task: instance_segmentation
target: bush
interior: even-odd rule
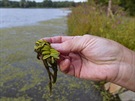
[[[99,9],[95,7],[89,6],[83,5],[85,6],[79,6],[75,8],[72,9],[72,13],[68,16],[68,35],[79,35],[90,34],[111,39],[118,42],[131,49],[135,51],[135,18],[128,17],[124,16],[116,15],[113,17],[116,19],[109,18],[107,17],[105,12],[100,9]]]

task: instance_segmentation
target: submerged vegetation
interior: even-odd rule
[[[79,35],[90,34],[111,39],[114,40],[135,51],[135,17],[125,16],[126,14],[120,9],[114,14],[114,18],[106,16],[106,10],[100,5],[86,5],[86,4],[72,9],[72,13],[68,16],[68,20],[64,18],[52,20],[44,22],[40,22],[40,24],[34,26],[16,27],[10,28],[0,29],[0,38],[1,42],[0,44],[1,48],[0,53],[0,93],[0,101],[45,101],[45,100],[50,101],[73,101],[71,100],[78,101],[102,101],[102,94],[104,96],[103,100],[114,101],[113,97],[107,91],[103,92],[103,88],[101,82],[97,83],[94,88],[91,81],[83,80],[75,78],[65,75],[58,71],[58,77],[57,84],[54,85],[53,96],[51,97],[48,96],[50,90],[46,86],[48,83],[48,78],[47,73],[43,66],[41,62],[36,59],[33,49],[33,45],[35,41],[41,38],[59,35],[63,35],[67,29],[66,21],[68,24],[68,35]],[[34,1],[31,1],[35,7],[41,7],[40,3],[36,5]],[[18,2],[14,2],[16,7],[20,6]],[[5,2],[5,6],[10,7],[12,6]],[[2,5],[2,2],[7,0],[0,1],[0,5]],[[99,91],[95,90],[96,87]],[[99,1],[101,0],[97,0],[95,1]],[[107,1],[103,0],[102,1]]]
[[[41,38],[59,35],[63,35],[67,29],[67,27],[66,23],[67,19],[65,18],[59,18],[61,19],[56,19],[39,23],[39,24],[31,26],[17,27],[10,28],[0,29],[0,41],[1,39],[0,47],[1,45],[0,54],[0,101],[73,101],[71,100],[78,101],[86,101],[88,100],[101,101],[102,97],[101,97],[100,93],[91,86],[91,81],[77,79],[64,74],[58,71],[58,78],[57,83],[53,85],[53,89],[52,90],[53,92],[51,97],[49,97],[49,89],[47,85],[49,81],[47,73],[41,61],[40,61],[36,59],[36,55],[33,50],[33,46],[36,41]]]

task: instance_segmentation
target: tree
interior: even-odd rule
[[[15,7],[19,7],[19,2],[17,1],[9,1],[10,3],[10,7],[15,8]]]
[[[20,3],[20,7],[25,8],[27,7],[27,3],[26,0],[21,0]]]
[[[108,4],[107,15],[108,17],[112,17],[113,20],[114,18],[111,8],[112,4],[112,0],[109,0]]]
[[[111,0],[111,5],[115,5],[123,7],[125,10],[129,12],[129,14],[135,16],[135,0]],[[109,4],[110,0],[88,0],[89,5],[90,4],[93,4],[94,1],[94,5],[95,4],[104,5],[102,6],[106,5],[107,6]],[[110,5],[110,7],[111,7],[111,6]],[[108,14],[109,14],[109,13],[108,12]]]
[[[52,7],[52,1],[50,0],[44,0],[43,3],[43,7]]]
[[[27,7],[36,7],[36,2],[34,1],[27,1]]]
[[[9,0],[2,0],[3,6],[5,7],[9,7],[10,3],[9,5]]]
[[[120,0],[121,4],[120,2],[120,6],[124,7],[125,10],[129,11],[130,15],[135,16],[135,0]]]

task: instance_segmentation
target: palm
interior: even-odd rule
[[[80,78],[84,78],[86,79],[88,78],[92,80],[109,80],[109,82],[111,77],[115,75],[116,77],[117,73],[119,64],[118,59],[119,56],[117,56],[121,54],[120,53],[119,49],[116,49],[114,52],[114,47],[107,43],[110,43],[110,41],[108,42],[109,41],[96,40],[98,41],[94,42],[96,44],[87,44],[86,48],[83,49],[79,54],[71,53],[69,55],[71,64],[70,65],[70,69],[68,73],[68,74],[73,75]],[[102,46],[100,45],[101,43],[102,45]],[[114,76],[113,78],[115,78]]]
[[[119,66],[122,55],[122,54],[119,44],[113,41],[106,39],[94,36],[86,35],[82,36],[78,36],[72,37],[65,36],[67,37],[59,37],[61,36],[50,38],[46,38],[46,40],[50,42],[55,44],[55,46],[54,48],[64,55],[64,59],[62,59],[59,63],[61,71],[67,74],[72,75],[77,77],[82,78],[93,80],[107,80],[111,81],[113,78],[114,80],[117,75]],[[66,58],[65,57],[65,56],[69,58],[68,59]],[[68,53],[68,57],[67,55]]]

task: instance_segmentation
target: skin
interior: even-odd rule
[[[47,38],[43,38],[43,40],[46,40],[50,42],[52,47],[59,51],[61,54],[59,62],[60,70],[66,74],[68,74],[79,78],[91,80],[96,81],[101,81],[106,80],[104,81],[112,82],[119,85],[124,87],[130,90],[135,91],[135,52],[131,50],[128,49],[122,45],[114,41],[107,39],[95,36],[89,35],[85,35],[83,36],[59,36]]]

